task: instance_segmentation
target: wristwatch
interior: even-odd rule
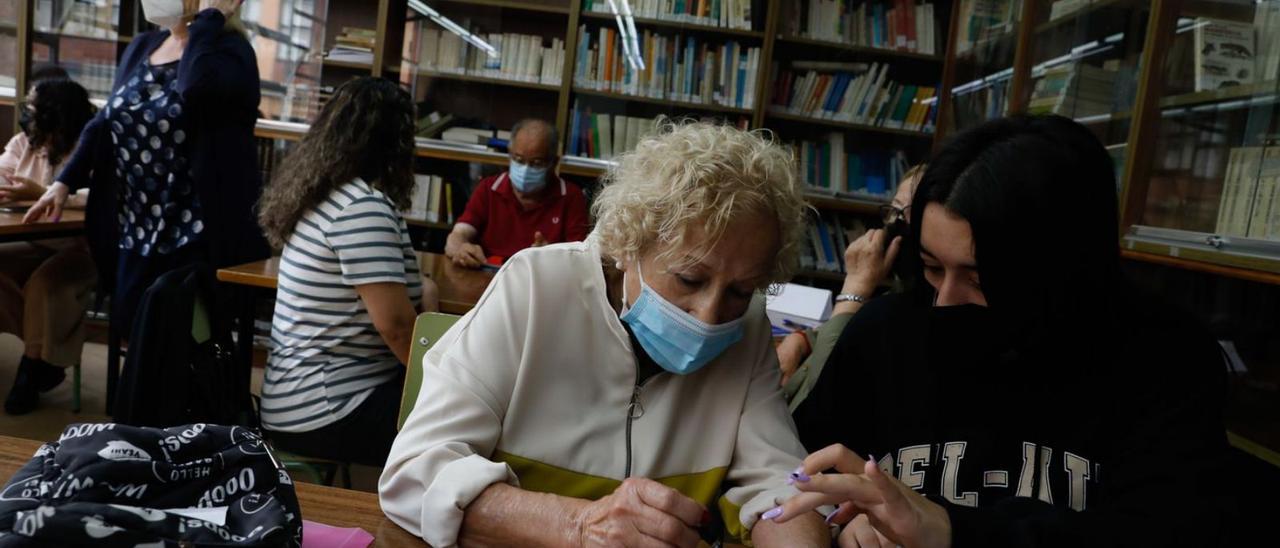
[[[850,293],[842,293],[835,296],[834,300],[836,303],[845,302],[853,302],[863,304],[866,302],[866,298],[858,294]]]

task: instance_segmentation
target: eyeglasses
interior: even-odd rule
[[[517,155],[513,154],[509,157],[517,162],[534,168],[549,168],[553,161],[552,159],[542,158],[537,158],[527,159]]]
[[[904,208],[900,208],[891,204],[884,204],[879,207],[879,212],[881,220],[886,226],[896,222],[906,222],[909,216],[910,206]]]

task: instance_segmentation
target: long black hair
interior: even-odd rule
[[[414,106],[409,94],[392,81],[383,78],[361,77],[347,82],[338,88],[298,146],[277,169],[259,202],[259,222],[272,246],[282,248],[304,214],[325,199],[335,189],[359,177],[382,192],[400,209],[407,209],[413,188]]]
[[[52,78],[38,81],[34,88],[35,94],[32,106],[35,111],[25,129],[31,146],[36,149],[44,149],[52,166],[57,166],[74,149],[83,128],[94,115],[96,110],[89,100],[88,92],[79,84],[67,78]]]
[[[927,204],[936,202],[968,222],[972,231],[975,257],[983,291],[990,309],[1021,345],[1079,331],[1080,323],[1106,311],[1120,284],[1117,197],[1113,163],[1105,148],[1086,127],[1061,116],[1015,116],[988,122],[955,136],[935,155],[914,194],[911,212],[913,227],[922,227]],[[919,249],[921,229],[912,230],[912,248]],[[928,284],[916,284],[922,292],[932,291]]]

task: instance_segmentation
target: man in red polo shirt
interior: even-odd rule
[[[457,265],[469,268],[480,268],[490,256],[505,260],[524,248],[585,239],[588,227],[587,205],[583,192],[574,184],[566,182],[555,174],[558,158],[556,148],[558,141],[556,128],[543,120],[525,119],[514,125],[511,134],[509,171],[479,181],[473,190],[464,212],[455,225],[447,240],[445,254]]]

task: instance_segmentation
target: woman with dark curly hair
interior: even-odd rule
[[[79,363],[84,337],[83,316],[90,303],[90,293],[96,279],[94,264],[82,237],[13,243],[0,246],[0,333],[14,333],[23,339],[25,347],[16,378],[5,403],[5,411],[12,415],[26,414],[38,406],[39,393],[53,389],[65,379],[65,368]],[[73,152],[81,130],[95,113],[85,88],[66,78],[65,70],[44,70],[49,76],[37,78],[20,113],[23,132],[11,138],[0,158],[0,203],[38,199],[51,183],[53,174]],[[83,205],[83,196],[77,195],[73,204]]]
[[[272,245],[283,248],[272,332],[273,347],[262,386],[261,419],[277,446],[301,454],[381,466],[396,434],[396,420],[416,310],[436,309],[435,285],[421,276],[407,227],[398,212],[408,206],[413,186],[414,106],[408,94],[388,79],[364,77],[342,85],[265,190],[260,203],[259,221]]]

